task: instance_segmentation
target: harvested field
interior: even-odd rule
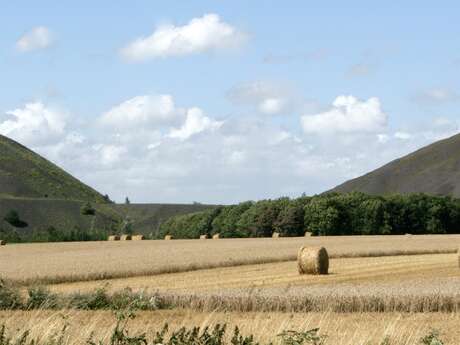
[[[429,333],[432,328],[437,329],[446,345],[456,345],[460,343],[460,314],[433,313],[429,314],[385,313],[362,313],[348,314],[326,313],[291,314],[287,313],[203,313],[187,310],[174,310],[170,311],[139,312],[136,318],[127,325],[131,335],[145,333],[151,338],[153,332],[161,329],[166,321],[172,330],[184,326],[212,326],[218,323],[228,323],[229,334],[237,324],[243,335],[254,334],[256,340],[265,343],[274,342],[279,345],[278,333],[291,328],[300,331],[320,327],[320,334],[327,335],[326,344],[337,345],[380,345],[387,337],[390,345],[410,345],[419,344],[419,339]],[[90,312],[86,311],[43,311],[19,312],[0,312],[0,324],[6,324],[8,329],[31,330],[31,337],[44,340],[59,332],[65,323],[69,325],[65,341],[67,345],[83,344],[93,332],[95,338],[109,340],[115,324],[113,314],[109,311]]]
[[[223,239],[219,241],[182,240],[168,241],[127,241],[64,243],[20,244],[5,246],[0,252],[0,271],[3,277],[22,284],[35,283],[51,283],[133,277],[175,272],[182,272],[207,268],[225,267],[295,260],[298,250],[302,245],[321,246],[326,247],[331,258],[344,257],[359,257],[389,255],[427,253],[456,253],[460,239],[460,235],[434,235],[432,236],[379,236],[284,238],[274,241],[270,238],[252,239]]]
[[[321,311],[325,310],[344,311],[409,311],[416,312],[439,311],[460,311],[460,273],[457,267],[456,254],[435,254],[429,255],[359,258],[344,258],[331,260],[330,274],[326,276],[298,275],[296,262],[287,262],[212,269],[189,272],[111,280],[103,282],[85,282],[51,285],[52,291],[67,294],[92,291],[104,285],[111,293],[128,287],[133,290],[152,294],[157,293],[171,305],[201,310],[272,311]]]

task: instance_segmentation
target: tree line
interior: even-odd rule
[[[160,226],[158,236],[171,235],[175,238],[197,238],[201,235],[213,235],[219,233],[223,238],[242,237],[269,237],[276,231],[282,236],[303,236],[308,231],[314,236],[347,235],[367,235],[432,234],[460,233],[460,199],[422,194],[376,196],[355,192],[345,194],[331,193],[309,197],[305,196],[293,199],[285,197],[273,200],[251,201],[243,202],[236,205],[222,206],[200,212],[172,217]]]

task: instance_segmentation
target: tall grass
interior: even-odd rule
[[[404,296],[392,295],[383,296],[366,294],[360,295],[295,295],[291,294],[265,295],[256,292],[245,294],[182,294],[150,293],[136,292],[126,289],[109,294],[103,287],[92,292],[84,293],[60,294],[52,293],[45,288],[29,288],[27,297],[22,297],[10,287],[4,287],[0,289],[0,294],[3,298],[3,304],[0,304],[0,309],[67,309],[102,310],[107,309],[122,310],[128,308],[138,310],[153,310],[177,308],[211,312],[215,311],[236,312],[321,312],[347,313],[376,312],[382,313],[393,312],[422,313],[443,312],[447,313],[460,312],[460,295],[443,295],[439,294]],[[8,290],[10,293],[1,293]]]
[[[262,345],[253,334],[243,336],[239,326],[235,326],[231,332],[227,332],[228,325],[218,323],[211,326],[206,325],[200,326],[183,326],[171,330],[167,322],[160,328],[151,328],[144,324],[143,329],[134,332],[130,331],[129,323],[137,316],[128,310],[116,314],[116,323],[110,332],[99,339],[92,333],[85,338],[84,333],[69,335],[68,330],[70,325],[66,323],[57,331],[34,336],[31,329],[15,329],[11,331],[4,325],[0,326],[0,345],[55,345],[74,344],[101,345],[211,345]],[[270,339],[269,345],[273,345],[273,341],[281,345],[335,345],[350,344],[351,339],[342,336],[340,342],[334,341],[329,341],[327,334],[321,333],[319,327],[305,330],[282,329],[274,338]],[[413,342],[404,344],[417,345],[445,345],[436,329],[432,331]],[[391,337],[387,335],[381,340],[371,344],[380,345],[396,344],[391,341]],[[371,341],[365,343],[370,345]]]

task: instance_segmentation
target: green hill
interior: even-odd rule
[[[156,236],[158,232],[160,224],[161,224],[173,216],[187,214],[205,210],[217,206],[198,204],[129,204],[127,205],[115,204],[104,205],[104,209],[111,209],[118,215],[125,219],[129,218],[132,222],[133,230],[146,235],[152,234]]]
[[[105,202],[104,197],[99,193],[90,187],[86,185],[49,161],[20,144],[4,136],[0,135],[0,196],[10,196],[17,197],[80,200],[95,202]]]
[[[0,135],[0,238],[17,234],[24,240],[36,240],[41,238],[53,228],[60,234],[68,234],[73,231],[78,231],[91,234],[93,239],[102,238],[108,233],[118,231],[122,222],[129,219],[135,232],[146,234],[155,234],[160,224],[172,216],[203,210],[213,206],[196,204],[192,205],[174,204],[141,204],[119,205],[109,203],[101,194],[72,176],[54,164],[20,144],[6,137]],[[14,210],[19,215],[22,225],[14,227],[4,220],[5,215]],[[89,201],[95,210],[95,215],[84,215],[81,210],[82,206]]]
[[[334,188],[331,192],[345,192],[358,191],[371,194],[385,194],[400,193],[405,194],[422,192],[427,194],[460,197],[460,133],[447,139],[436,142],[408,155],[393,161],[373,171],[362,176],[348,181]]]
[[[0,230],[13,231],[17,232],[23,239],[27,240],[36,239],[38,232],[45,232],[51,227],[61,234],[67,234],[73,231],[80,231],[89,234],[101,233],[100,238],[104,238],[105,234],[118,227],[121,217],[109,208],[104,207],[106,204],[92,204],[95,210],[95,215],[82,215],[81,208],[85,202],[74,200],[51,199],[11,198],[0,198]],[[6,214],[12,210],[17,212],[22,222],[24,222],[23,226],[13,227],[3,219]]]

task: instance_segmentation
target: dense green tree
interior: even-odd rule
[[[326,197],[324,198],[313,198],[304,208],[304,220],[305,228],[312,232],[313,235],[321,236],[332,235],[340,235],[345,230],[344,223],[345,217],[339,204],[334,197]]]
[[[279,232],[283,237],[288,236],[303,236],[305,232],[304,225],[304,206],[302,202],[296,201],[291,201],[293,202],[286,203],[279,212],[274,225],[275,231]]]
[[[274,230],[274,224],[280,211],[280,201],[263,200],[254,204],[243,213],[237,223],[237,230],[242,233],[247,235],[247,237],[267,237],[271,236]]]
[[[215,234],[219,233],[223,237],[244,237],[248,236],[248,233],[237,228],[237,224],[242,214],[248,210],[254,203],[249,201],[248,202],[244,202],[237,205],[233,205],[222,208],[220,213],[213,219],[212,224],[212,230],[211,234]]]
[[[255,237],[270,236],[274,230],[285,236],[301,236],[307,230],[317,236],[332,235],[364,235],[393,234],[460,233],[460,200],[447,197],[428,196],[423,194],[375,196],[354,192],[346,194],[332,193],[294,199],[282,198],[274,200],[264,200],[257,202],[249,202],[223,207],[213,214],[202,212],[174,217],[162,224],[162,234],[169,233],[178,238],[195,238],[200,234],[219,233],[224,237]]]

